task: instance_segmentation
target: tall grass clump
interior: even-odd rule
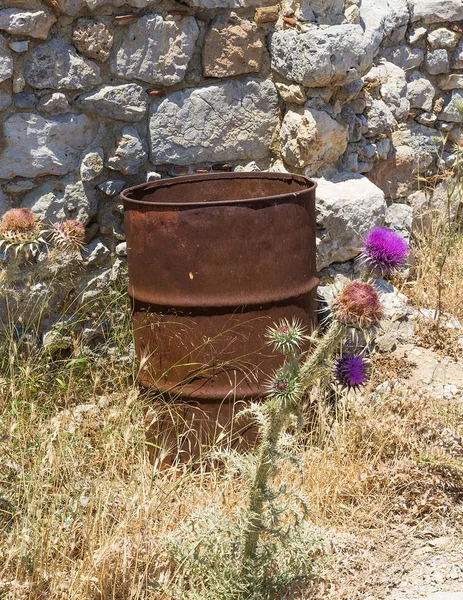
[[[463,276],[463,214],[461,208],[463,185],[463,147],[461,143],[454,143],[452,147],[453,163],[449,168],[445,166],[444,151],[450,146],[447,137],[434,138],[439,169],[437,175],[432,178],[419,178],[429,199],[425,204],[417,217],[412,241],[413,245],[414,265],[412,276],[412,281],[408,283],[407,292],[415,303],[434,311],[434,329],[439,330],[444,312],[449,312],[458,317],[463,317],[463,300],[460,287]],[[456,106],[463,115],[463,102]]]

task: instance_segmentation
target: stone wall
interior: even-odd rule
[[[425,174],[452,162],[451,146],[462,118],[456,106],[463,97],[463,2],[456,0],[282,0],[281,5],[254,0],[46,0],[3,0],[0,16],[0,215],[11,207],[29,207],[44,220],[77,219],[86,225],[88,248],[83,257],[86,274],[81,291],[91,294],[106,284],[124,262],[125,244],[119,192],[126,186],[160,178],[207,171],[242,170],[294,171],[318,179],[319,267],[350,259],[356,254],[363,235],[371,226],[387,222],[406,229],[422,199],[416,197],[417,173]],[[437,152],[434,136],[447,135],[448,144]]]

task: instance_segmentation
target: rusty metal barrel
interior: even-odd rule
[[[237,406],[263,396],[270,376],[283,360],[266,343],[265,333],[268,327],[283,318],[300,320],[311,332],[316,320],[316,250],[315,183],[302,175],[254,172],[209,174],[172,178],[131,187],[123,192],[129,276],[129,294],[132,299],[135,347],[139,365],[139,381],[144,386],[181,401],[183,420],[202,430],[198,437],[203,440],[205,431],[215,438],[228,427]]]

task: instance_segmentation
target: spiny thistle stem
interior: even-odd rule
[[[318,342],[317,346],[311,356],[302,363],[299,372],[301,386],[296,397],[290,402],[285,402],[283,398],[275,398],[269,401],[266,408],[267,419],[259,449],[258,460],[253,480],[251,484],[247,512],[247,530],[245,531],[242,558],[243,569],[245,573],[252,568],[253,559],[255,558],[260,535],[264,528],[262,513],[269,479],[275,467],[274,457],[276,453],[281,432],[287,424],[290,415],[295,409],[304,395],[311,390],[315,383],[324,373],[328,363],[334,351],[345,335],[346,327],[336,320],[334,320],[327,332]]]

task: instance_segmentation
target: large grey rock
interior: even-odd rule
[[[152,83],[172,85],[183,80],[199,33],[199,28],[194,17],[186,17],[179,20],[165,19],[160,15],[144,15],[131,25],[111,60],[111,72],[125,79],[138,79]]]
[[[307,174],[315,175],[319,169],[328,164],[334,164],[347,148],[348,136],[348,129],[346,125],[341,125],[329,116],[326,112],[309,108],[296,107],[286,113],[281,127],[280,138],[281,151],[283,160],[290,166],[300,168],[308,167]]]
[[[317,224],[319,228],[317,236],[317,268],[322,269],[334,262],[343,262],[353,258],[359,254],[363,238],[372,227],[383,225],[386,212],[386,204],[383,192],[364,176],[350,173],[340,173],[330,181],[323,178],[317,179]]]
[[[235,12],[228,15],[220,15],[211,21],[204,40],[202,60],[203,60],[203,72],[206,77],[225,77],[260,71],[263,53],[263,36],[258,26],[254,23],[246,19],[241,19]]]
[[[259,159],[268,155],[273,134],[278,124],[278,95],[272,82],[268,80],[246,78],[195,89],[177,91],[153,103],[150,124],[151,159],[154,164],[170,163],[180,165],[233,160]]]
[[[28,36],[43,40],[47,39],[48,34],[51,27],[56,21],[55,17],[49,13],[42,10],[28,10],[8,8],[4,10],[0,10],[0,29],[14,35],[21,35]]]
[[[116,147],[106,163],[109,168],[120,172],[127,175],[132,174],[136,174],[140,168],[148,160],[148,154],[144,144],[138,133],[133,127],[125,126],[122,130],[122,136],[118,139]]]
[[[41,89],[46,88],[79,90],[89,88],[99,83],[101,80],[99,67],[93,62],[77,54],[75,48],[60,39],[55,39],[40,45],[27,55],[24,65],[24,75],[27,83],[33,87]]]
[[[385,217],[385,225],[398,233],[408,241],[410,238],[410,232],[412,228],[413,218],[413,208],[407,204],[401,203],[392,203],[387,209]]]
[[[393,63],[386,61],[382,61],[379,65],[372,68],[363,78],[365,84],[370,85],[374,88],[379,88],[379,92],[382,99],[387,105],[394,117],[399,121],[405,119],[409,111],[410,105],[406,97],[407,88],[407,84],[405,71]]]
[[[71,114],[52,118],[45,118],[33,113],[14,113],[5,120],[3,131],[5,144],[0,155],[0,178],[11,178],[16,176],[33,177],[49,174],[56,175],[63,175],[78,168],[81,151],[92,142],[97,132],[97,124],[84,115]]]
[[[448,54],[446,50],[442,48],[440,48],[427,52],[425,59],[425,66],[428,72],[433,75],[445,73],[449,70],[449,59]]]
[[[461,111],[459,110],[463,110],[463,91],[457,90],[453,90],[450,99],[444,106],[442,110],[438,116],[439,120],[449,122],[456,123],[460,123],[463,121],[463,117]]]
[[[10,51],[6,41],[4,37],[0,35],[0,82],[4,81],[12,77],[13,73],[13,59]]]
[[[337,25],[318,30],[314,29],[300,34],[292,30],[277,31],[272,35],[270,46],[272,68],[285,78],[310,87],[321,87],[331,85],[341,85],[352,82],[362,76],[372,63],[372,51],[368,39],[359,25]]]
[[[367,121],[368,137],[374,137],[380,133],[390,131],[394,122],[394,116],[388,106],[383,100],[375,99],[369,99],[365,113]]]
[[[130,122],[140,121],[144,116],[146,112],[148,104],[147,95],[142,87],[134,83],[129,83],[120,85],[104,85],[93,91],[79,96],[76,101],[76,105],[83,109],[91,111],[99,115],[110,118]]]
[[[365,34],[370,40],[374,48],[374,53],[378,49],[384,37],[393,36],[398,32],[405,33],[404,29],[408,23],[409,15],[407,0],[363,0],[360,4],[360,14],[361,22],[365,30]]]
[[[63,179],[46,181],[25,195],[20,206],[29,208],[38,216],[44,220],[55,222],[67,219],[75,219],[86,225],[97,212],[98,208],[98,197],[93,185],[84,183],[72,174]]]
[[[408,0],[412,22],[421,21],[428,24],[446,21],[456,21],[463,20],[463,3],[459,0]]]
[[[387,159],[377,162],[368,174],[369,179],[385,192],[386,197],[394,199],[408,196],[416,190],[418,185],[416,174],[421,172],[432,163],[435,157],[435,147],[432,141],[435,131],[418,125],[413,126],[409,129],[392,133],[393,147]]]
[[[429,46],[433,49],[438,48],[445,48],[450,50],[454,48],[457,43],[459,38],[458,34],[444,27],[441,27],[429,33],[427,38]]]
[[[384,56],[390,61],[406,71],[420,66],[424,60],[424,53],[422,49],[418,48],[414,48],[404,45],[388,48],[384,51]]]
[[[419,108],[426,111],[431,111],[433,106],[433,102],[435,94],[435,89],[432,83],[419,71],[415,71],[411,74],[407,89],[407,96],[410,102],[410,106],[413,108]]]

